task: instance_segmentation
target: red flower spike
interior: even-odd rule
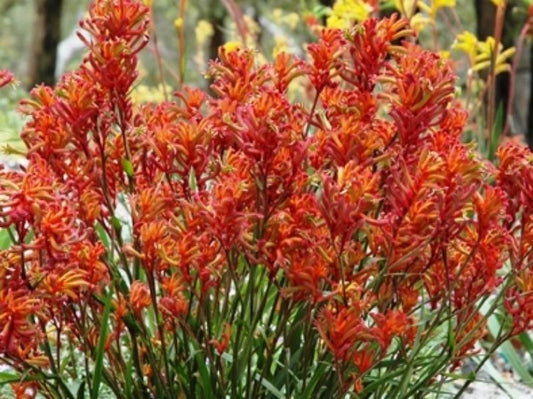
[[[393,49],[392,44],[393,41],[414,36],[414,31],[408,28],[408,21],[404,19],[398,19],[396,13],[389,19],[368,19],[361,24],[353,27],[349,32],[347,39],[346,51],[347,55],[343,62],[339,62],[337,66],[339,73],[343,80],[353,85],[357,91],[371,93],[377,82],[382,69],[389,64],[388,58],[391,54]]]
[[[423,50],[419,47],[411,44],[404,44],[405,53],[401,53],[396,56],[396,64],[388,64],[388,72],[383,79],[386,84],[390,84],[390,94],[381,94],[391,102],[390,114],[396,123],[400,138],[405,146],[416,143],[429,128],[441,124],[445,110],[453,96],[455,90],[454,83],[455,78],[449,65],[435,54]]]
[[[130,288],[130,296],[129,300],[132,308],[135,313],[140,317],[141,311],[151,305],[150,289],[146,284],[136,279],[132,284]]]
[[[231,326],[229,323],[225,323],[224,326],[224,330],[220,339],[218,340],[210,340],[209,343],[212,344],[220,355],[224,353],[226,349],[230,342],[231,332]]]
[[[15,78],[13,74],[10,72],[6,70],[0,70],[0,88],[1,88],[11,83],[13,83],[15,82]]]
[[[329,86],[334,87],[338,84],[334,82],[335,73],[334,70],[336,60],[342,53],[345,41],[340,30],[332,29],[324,29],[320,34],[320,38],[319,42],[308,45],[308,51],[311,57],[312,61],[309,72],[309,77],[310,81],[317,93],[321,93],[324,88]]]

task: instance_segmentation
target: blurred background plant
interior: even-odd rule
[[[419,40],[426,47],[451,57],[456,61],[456,71],[460,77],[457,88],[459,98],[464,101],[471,113],[466,138],[477,142],[483,152],[494,153],[496,135],[521,136],[531,144],[533,139],[526,133],[532,130],[533,118],[529,98],[531,74],[529,35],[529,0],[494,1],[490,0],[306,0],[295,1],[281,0],[261,1],[257,0],[146,0],[152,11],[151,41],[148,51],[141,56],[141,77],[133,95],[136,101],[147,102],[163,98],[184,84],[205,87],[210,83],[204,79],[208,59],[216,58],[218,47],[228,42],[237,42],[256,49],[267,60],[283,49],[301,56],[307,43],[315,36],[317,26],[344,27],[371,16],[386,15],[397,12],[410,19],[412,26],[419,31]],[[86,8],[89,0],[4,0],[0,5],[0,66],[16,72],[22,88],[31,88],[37,83],[54,83],[57,77],[77,64],[82,56],[82,45],[76,35],[77,21]],[[515,46],[519,48],[517,56],[513,56]],[[9,95],[16,102],[18,95]],[[508,102],[509,94],[516,100]]]

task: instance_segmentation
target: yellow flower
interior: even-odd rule
[[[455,7],[456,3],[456,0],[394,0],[394,5],[397,10],[399,10],[403,17],[408,18],[412,18],[416,16],[417,7],[425,13],[429,15],[429,18],[434,21],[438,12],[441,8],[448,7]]]
[[[183,27],[183,18],[179,17],[174,20],[174,26],[177,28],[175,29],[179,29]]]
[[[273,49],[272,54],[274,58],[279,54],[283,52],[288,52],[288,43],[286,38],[281,36],[275,36],[274,41],[275,39],[275,45]]]
[[[339,0],[334,4],[331,15],[327,18],[327,26],[330,28],[347,28],[353,25],[354,22],[360,22],[365,20],[369,17],[373,10],[372,6],[363,0]]]
[[[151,8],[153,3],[153,0],[144,0],[144,4],[148,7]]]
[[[445,50],[441,50],[443,51],[439,51],[438,53],[441,59],[447,60],[450,59],[450,52]]]
[[[272,19],[276,22],[281,22],[283,15],[283,10],[279,8],[274,8],[271,13]]]
[[[249,33],[253,36],[257,35],[261,30],[261,28],[259,24],[252,17],[248,15],[244,15],[243,19],[245,23],[247,29]]]
[[[410,20],[410,26],[418,32],[422,31],[426,26],[432,23],[432,20],[426,16],[420,13],[416,13]]]
[[[494,5],[499,8],[504,7],[506,4],[506,0],[491,0]]]
[[[430,5],[426,4],[425,2],[421,1],[418,2],[418,6],[425,12],[430,15],[430,16],[434,20],[440,8],[449,7],[455,7],[457,1],[453,0],[432,0]]]
[[[213,25],[208,21],[203,19],[199,21],[198,22],[195,28],[196,41],[198,46],[202,46],[206,44],[207,40],[213,36],[214,32]]]
[[[510,66],[507,61],[515,54],[515,48],[513,47],[503,50],[502,44],[498,42],[498,47],[496,50],[496,40],[492,37],[488,37],[485,42],[478,42],[478,53],[475,59],[475,63],[472,69],[475,71],[479,71],[484,69],[493,67],[496,74],[510,70]],[[495,56],[494,66],[492,66],[494,54],[496,51],[496,58]]]
[[[298,14],[294,12],[287,14],[283,19],[284,23],[291,29],[295,29],[300,21],[300,18]]]
[[[472,33],[465,31],[457,36],[453,48],[463,51],[469,56],[470,66],[473,71],[480,71],[489,68],[494,68],[496,74],[510,70],[510,66],[508,62],[515,52],[514,46],[503,51],[503,47],[501,43],[499,43],[496,49],[496,42],[494,37],[488,37],[484,42],[480,42]],[[496,51],[496,57],[493,56]]]
[[[456,3],[456,0],[433,0],[433,7],[437,8],[448,7],[455,7]]]
[[[458,34],[452,47],[452,48],[463,51],[469,56],[470,64],[474,66],[476,56],[477,56],[478,41],[476,36],[470,32],[465,31],[459,34]]]
[[[402,17],[409,18],[413,17],[413,14],[414,16],[416,10],[417,0],[394,0],[394,5],[397,10],[401,13]]]
[[[137,86],[133,89],[131,93],[131,97],[132,101],[136,104],[151,103],[158,103],[164,101],[165,97],[165,92],[171,92],[172,90],[170,86],[160,84],[155,87],[142,84]]]
[[[235,51],[241,49],[242,47],[241,43],[236,41],[227,41],[223,46],[224,49],[227,53]]]

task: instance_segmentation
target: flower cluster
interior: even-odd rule
[[[72,351],[84,355],[87,379],[92,369],[117,394],[168,397],[205,395],[191,379],[201,374],[212,392],[231,392],[236,397],[259,397],[273,387],[298,396],[319,382],[310,377],[320,358],[329,360],[339,392],[365,389],[365,378],[389,362],[414,359],[431,340],[439,343],[430,359],[442,363],[437,374],[460,362],[481,338],[486,317],[479,311],[479,302],[501,289],[505,280],[505,306],[512,318],[511,335],[532,327],[533,317],[533,273],[530,253],[533,227],[533,160],[528,150],[511,144],[501,149],[498,169],[485,161],[460,139],[467,113],[454,101],[454,76],[448,62],[412,43],[415,34],[403,19],[370,19],[348,30],[323,29],[317,42],[308,46],[309,61],[280,52],[272,63],[259,64],[252,50],[222,48],[209,68],[214,96],[190,87],[176,93],[174,101],[134,106],[128,96],[136,77],[137,54],[146,43],[147,9],[134,0],[96,0],[82,26],[91,36],[81,36],[90,50],[78,70],[63,77],[56,88],[38,86],[20,107],[30,118],[21,135],[27,147],[28,167],[22,172],[0,171],[0,226],[8,230],[13,245],[0,252],[0,358],[16,370],[33,376],[41,372],[72,378],[74,370],[60,363]],[[294,388],[276,373],[277,364],[285,364],[303,383]],[[42,390],[68,391],[67,385],[36,378],[30,383]],[[305,84],[310,99],[296,102],[289,95],[290,85]],[[506,261],[512,266],[511,277],[500,277]],[[98,392],[97,377],[89,379],[88,389]],[[424,365],[412,362],[412,376]]]
[[[509,142],[499,149],[498,154],[500,163],[497,174],[498,184],[507,195],[508,201],[505,208],[507,215],[507,228],[511,231],[510,254],[513,280],[505,293],[504,303],[506,310],[513,316],[513,333],[516,334],[533,329],[533,264],[532,260],[533,204],[532,197],[533,191],[533,156],[529,150],[513,142]]]
[[[6,70],[0,70],[0,88],[14,82],[14,77],[12,73]]]

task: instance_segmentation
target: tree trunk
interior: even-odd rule
[[[477,35],[479,40],[484,40],[489,36],[493,36],[496,16],[496,8],[491,0],[475,0],[475,6],[477,22]],[[515,41],[518,34],[517,27],[522,26],[523,22],[512,13],[512,8],[516,5],[516,1],[510,0],[507,5],[504,20],[504,24],[501,41],[504,49],[510,48],[515,45]],[[503,126],[506,125],[506,111],[509,100],[510,78],[510,73],[500,73],[496,79],[496,107],[503,107]],[[523,132],[509,131],[511,135]],[[513,115],[513,117],[518,117],[518,115]]]
[[[36,0],[36,19],[34,27],[33,42],[29,63],[29,70],[27,82],[27,86],[29,89],[40,83],[51,85],[55,84],[55,71],[57,56],[57,47],[59,43],[61,34],[61,17],[63,0]]]
[[[208,55],[209,61],[213,61],[218,59],[218,52],[219,48],[225,44],[225,35],[224,31],[225,27],[225,21],[227,14],[225,9],[214,3],[208,16],[209,21],[213,28],[213,34],[211,37],[208,47]],[[211,95],[215,95],[211,88],[211,84],[214,82],[210,78],[207,82],[207,87],[208,91]]]
[[[209,45],[209,60],[216,60],[218,57],[218,51],[219,47],[225,44],[224,26],[225,20],[225,16],[224,14],[220,16],[214,17],[210,20],[213,27],[213,35],[211,38]]]
[[[481,40],[485,40],[488,36],[492,36],[494,33],[495,20],[496,12],[496,8],[493,3],[489,0],[475,0],[475,7],[477,27],[477,37]]]

